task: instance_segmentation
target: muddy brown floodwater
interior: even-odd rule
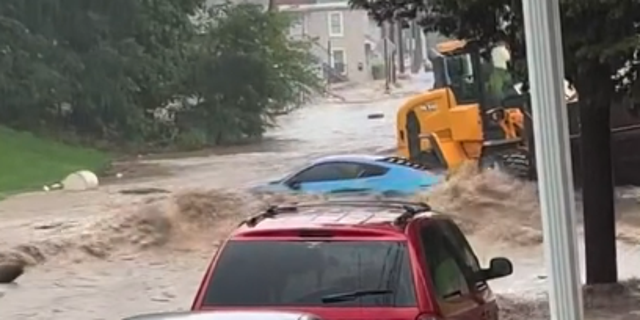
[[[394,145],[395,110],[403,100],[402,95],[428,86],[428,77],[408,83],[393,96],[382,96],[379,85],[340,92],[339,102],[322,102],[281,118],[278,126],[260,145],[248,146],[213,156],[144,161],[145,165],[159,167],[169,175],[106,185],[97,190],[78,193],[51,192],[20,195],[0,203],[0,260],[18,260],[31,266],[16,284],[0,287],[0,319],[33,320],[79,319],[110,320],[140,313],[188,309],[209,260],[219,243],[241,218],[269,204],[300,199],[282,195],[260,196],[246,194],[245,187],[269,179],[318,156],[340,153],[387,153]],[[493,286],[500,296],[504,319],[548,319],[544,291],[546,285],[541,246],[540,220],[534,183],[515,181],[497,173],[479,174],[468,168],[428,194],[418,196],[457,219],[469,235],[483,263],[495,256],[508,256],[514,261],[515,275],[494,282]],[[639,273],[640,257],[636,189],[628,188],[620,191],[619,243],[620,273],[623,278],[631,278]],[[621,287],[589,289],[585,294],[590,319],[614,319],[612,310],[630,317],[639,305],[637,281],[629,280]],[[370,113],[383,113],[384,118],[366,119]],[[121,192],[141,189],[152,190],[148,192]]]

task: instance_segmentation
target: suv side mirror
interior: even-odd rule
[[[481,271],[482,273],[482,277],[485,281],[505,277],[513,273],[513,266],[510,260],[502,257],[494,258],[490,261],[490,267]]]

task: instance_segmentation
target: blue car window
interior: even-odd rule
[[[306,169],[294,176],[291,180],[300,183],[318,182],[344,180],[362,178],[366,178],[384,175],[389,169],[384,167],[366,164],[347,162],[331,162],[316,165]]]
[[[320,182],[338,180],[345,180],[355,178],[349,168],[342,167],[340,163],[323,163],[311,167],[304,170],[292,178],[291,180],[299,183]]]
[[[367,164],[362,164],[363,169],[364,169],[358,177],[359,178],[368,178],[382,176],[386,174],[389,170],[389,168],[384,167],[375,165]]]

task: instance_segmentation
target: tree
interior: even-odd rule
[[[86,142],[105,141],[112,146],[121,147],[126,145],[160,147],[202,147],[250,138],[259,138],[273,122],[273,116],[285,107],[298,106],[303,102],[300,97],[318,88],[308,44],[291,40],[286,36],[290,21],[276,12],[266,12],[259,6],[222,4],[209,12],[204,0],[115,0],[107,2],[75,0],[22,1],[8,0],[0,3],[0,90],[3,100],[0,104],[0,125],[68,138],[79,137]],[[206,23],[197,19],[205,17]]]
[[[9,0],[0,3],[0,37],[7,48],[0,63],[5,78],[0,77],[0,88],[7,102],[0,106],[0,123],[19,128],[48,134],[60,131],[70,134],[117,142],[143,140],[154,120],[147,110],[159,107],[170,95],[167,91],[178,77],[176,73],[183,69],[180,57],[184,43],[190,41],[195,32],[189,18],[202,0],[162,1],[139,0],[131,1],[116,0],[106,3],[91,1],[67,0],[35,1],[29,2]]]
[[[640,22],[640,2],[633,0],[560,0],[563,28],[565,75],[575,86],[580,96],[581,144],[581,153],[583,176],[584,219],[587,268],[587,282],[591,284],[617,282],[617,273],[612,165],[611,156],[610,105],[615,100],[628,93],[636,82],[639,66],[638,57]],[[353,7],[366,9],[378,22],[400,19],[417,19],[419,24],[427,31],[436,31],[450,37],[479,40],[486,44],[501,40],[507,41],[513,52],[513,58],[522,61],[525,57],[525,49],[521,1],[511,0],[350,0]]]
[[[186,78],[185,93],[196,103],[187,103],[185,108],[177,112],[178,128],[188,140],[212,144],[227,143],[250,138],[259,138],[273,122],[274,116],[286,109],[300,106],[305,100],[300,97],[309,97],[311,92],[318,91],[320,82],[313,69],[313,57],[310,53],[310,43],[292,40],[287,37],[290,20],[278,12],[264,11],[261,6],[247,4],[237,5],[226,3],[213,7],[201,20],[202,33],[196,42],[197,46],[190,57],[192,63]]]

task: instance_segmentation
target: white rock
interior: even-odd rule
[[[95,173],[87,170],[81,170],[73,173],[67,176],[61,183],[64,190],[79,191],[94,189],[98,187],[99,183],[98,178]]]

